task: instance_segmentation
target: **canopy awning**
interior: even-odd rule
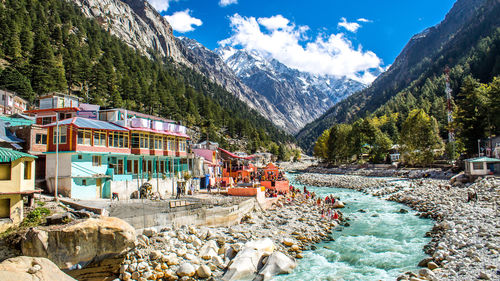
[[[11,162],[23,157],[37,158],[36,156],[21,152],[6,148],[0,147],[0,162]]]

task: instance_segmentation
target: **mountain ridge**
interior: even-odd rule
[[[312,151],[312,144],[323,131],[336,123],[342,123],[349,122],[372,113],[382,106],[398,93],[402,91],[412,83],[417,80],[421,82],[430,77],[441,75],[446,65],[454,66],[465,52],[473,48],[482,36],[487,36],[489,31],[482,30],[488,28],[480,27],[481,23],[486,21],[490,18],[494,26],[498,26],[498,20],[495,20],[491,10],[498,7],[499,0],[474,0],[470,1],[458,0],[440,23],[413,36],[406,45],[388,70],[380,75],[369,87],[355,94],[334,106],[319,118],[304,127],[296,136],[300,145],[308,151]],[[477,35],[467,37],[464,33]]]
[[[325,111],[333,105],[356,91],[364,87],[364,85],[356,81],[344,77],[338,78],[331,76],[325,76],[315,75],[290,68],[275,59],[265,57],[254,51],[240,50],[227,46],[216,49],[216,51],[226,63],[242,81],[252,89],[266,97],[271,103],[276,104],[279,110],[293,121],[298,129],[318,117]]]

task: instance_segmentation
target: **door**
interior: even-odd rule
[[[101,178],[99,178],[97,179],[96,180],[97,194],[98,198],[102,198],[102,182]]]

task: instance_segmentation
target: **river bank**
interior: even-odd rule
[[[498,204],[500,200],[500,180],[495,178],[485,178],[465,187],[452,187],[448,180],[426,179],[407,179],[342,175],[308,173],[297,176],[297,180],[308,185],[329,187],[333,186],[357,190],[393,201],[405,204],[419,212],[418,216],[434,218],[437,222],[429,234],[433,239],[424,249],[432,257],[422,261],[419,265],[427,267],[420,270],[417,274],[413,273],[400,276],[401,280],[423,278],[439,280],[457,280],[494,279],[498,278],[498,262],[500,246],[500,219],[498,215]],[[468,193],[475,190],[478,198],[477,202],[467,202]]]
[[[289,268],[277,270],[274,274],[290,271],[296,266],[296,259],[302,259],[302,251],[313,248],[315,243],[328,238],[333,228],[338,225],[336,221],[321,219],[320,208],[311,200],[306,200],[299,196],[294,200],[280,199],[268,210],[258,209],[245,216],[239,224],[227,227],[197,227],[193,226],[165,227],[158,231],[154,229],[147,229],[138,237],[135,249],[129,252],[120,269],[120,280],[141,280],[150,278],[157,279],[175,280],[184,276],[199,278],[210,278],[229,280],[239,280],[227,276],[238,257],[238,252],[244,252],[248,242],[253,243],[267,239],[272,241],[274,253],[280,252],[288,257],[290,264]],[[251,278],[256,272],[263,265],[255,267],[254,272],[247,273]],[[245,267],[252,263],[247,261]],[[285,260],[288,258],[280,257]]]

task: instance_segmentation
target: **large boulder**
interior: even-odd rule
[[[291,273],[293,269],[297,266],[297,262],[284,254],[280,252],[273,252],[267,259],[266,265],[262,268],[257,277],[256,280],[264,280],[262,281],[270,280],[273,276],[281,274],[286,274]]]
[[[27,233],[21,244],[23,254],[28,256],[45,257],[51,260],[61,269],[68,269],[77,264],[84,265],[89,262],[122,254],[127,250],[134,246],[135,236],[135,229],[127,223],[119,218],[109,217],[102,217],[97,219],[92,218],[65,225],[34,228]]]
[[[0,263],[0,280],[5,281],[21,281],[28,280],[51,281],[57,280],[58,281],[74,281],[76,280],[62,272],[52,261],[45,258],[35,257],[20,256],[8,259]]]
[[[268,256],[274,251],[275,247],[274,243],[268,238],[247,242],[241,251],[239,251],[228,267],[226,272],[221,280],[227,281],[238,280],[252,280],[258,268],[259,263],[261,259],[264,255]]]
[[[206,245],[203,245],[199,252],[199,257],[200,257],[205,260],[211,260],[212,258],[213,257],[218,255],[219,248],[215,240],[209,240],[209,241],[204,244]]]

